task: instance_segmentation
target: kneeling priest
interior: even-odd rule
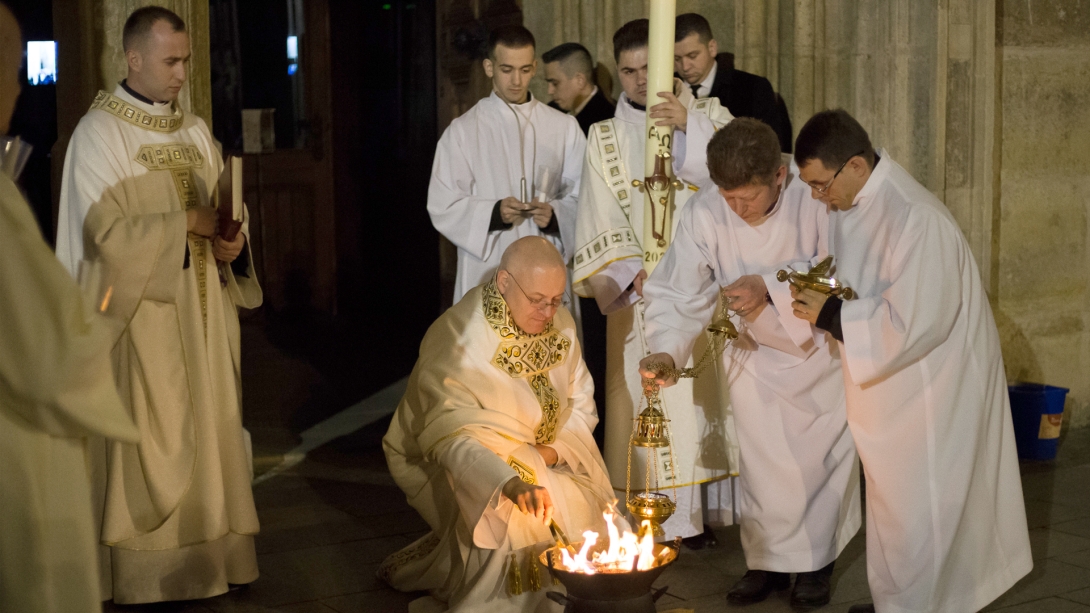
[[[603,460],[591,435],[597,420],[593,399],[593,383],[583,362],[572,316],[561,304],[568,278],[560,252],[543,237],[523,237],[506,249],[495,278],[473,289],[430,327],[421,345],[420,354],[383,444],[392,476],[433,531],[383,562],[378,575],[397,590],[429,590],[435,606],[453,611],[539,611],[550,606],[541,587],[545,572],[533,559],[552,541],[547,521],[554,519],[567,534],[577,535],[588,529],[603,530],[601,512],[613,497]]]

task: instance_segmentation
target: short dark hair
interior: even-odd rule
[[[866,131],[855,118],[843,109],[833,109],[819,112],[809,119],[799,132],[795,145],[794,159],[801,168],[812,159],[819,159],[826,168],[835,168],[845,163],[852,157],[859,155],[873,168],[875,156],[874,149]]]
[[[186,24],[177,14],[170,10],[159,6],[148,6],[135,10],[126,21],[123,31],[123,51],[128,51],[142,39],[149,34],[153,26],[160,21],[166,21],[171,28],[173,32],[186,32]]]
[[[774,130],[764,122],[753,118],[740,117],[732,120],[713,135],[707,147],[707,161],[710,177],[716,185],[725,190],[756,184],[771,184],[779,168],[784,165],[778,137]]]
[[[593,63],[590,53],[583,45],[573,42],[568,42],[557,46],[542,55],[543,63],[547,64],[555,62],[560,62],[565,72],[569,77],[576,73],[584,74],[589,81],[593,81]]]
[[[649,41],[649,20],[645,18],[630,21],[626,23],[617,30],[613,36],[613,45],[615,62],[619,62],[619,57],[622,52],[648,47]]]
[[[495,49],[499,44],[511,49],[520,49],[528,46],[536,49],[536,42],[534,37],[530,31],[521,25],[506,25],[495,28],[491,31],[488,38],[487,47],[487,58],[495,60]]]
[[[679,42],[693,34],[698,34],[701,44],[707,44],[713,37],[710,25],[706,18],[699,14],[695,13],[686,13],[677,16],[675,23],[675,42]]]

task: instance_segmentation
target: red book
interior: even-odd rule
[[[228,242],[233,242],[242,227],[243,208],[242,195],[242,158],[237,156],[228,156],[225,161],[224,168],[217,185],[217,193],[219,220],[219,237]]]

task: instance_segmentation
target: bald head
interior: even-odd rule
[[[509,245],[502,257],[496,279],[497,287],[507,303],[512,317],[520,328],[529,334],[537,334],[545,330],[560,306],[567,286],[567,271],[562,256],[550,242],[541,237],[531,236],[522,238]]]
[[[506,270],[517,276],[521,272],[537,269],[566,269],[561,255],[552,243],[539,236],[528,236],[517,240],[508,247],[501,258],[499,270]]]
[[[21,84],[19,80],[19,70],[23,57],[20,27],[14,16],[7,7],[0,3],[0,134],[7,133],[16,102],[21,91]]]

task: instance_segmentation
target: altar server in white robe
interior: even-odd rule
[[[86,307],[77,287],[43,240],[30,208],[9,176],[0,171],[0,348],[0,611],[48,613],[94,613],[100,611],[96,538],[86,457],[87,435],[102,436],[133,442],[140,438],[117,394],[107,356],[110,349],[109,322]],[[7,8],[0,3],[0,135],[5,134],[20,88],[21,39],[17,22]]]
[[[495,277],[469,292],[430,327],[420,347],[420,355],[383,444],[392,476],[433,531],[385,560],[378,575],[395,588],[405,591],[429,590],[431,597],[410,604],[410,611],[523,612],[554,611],[556,606],[545,598],[544,571],[534,559],[552,540],[545,522],[552,516],[568,535],[580,535],[586,530],[604,531],[603,511],[613,498],[603,461],[591,435],[597,420],[593,399],[593,384],[582,359],[572,316],[560,304],[567,285],[567,271],[559,252],[542,237],[524,237],[507,248]]]
[[[485,73],[491,80],[493,92],[449,124],[437,146],[426,205],[434,227],[457,247],[457,273],[453,300],[457,303],[465,293],[491,278],[506,247],[523,236],[544,236],[569,260],[574,249],[576,205],[586,139],[574,117],[552,108],[534,98],[528,86],[537,69],[533,34],[521,26],[503,26],[490,33],[487,58],[483,60]]]
[[[818,112],[799,132],[795,153],[801,176],[830,208],[829,252],[835,257],[836,277],[859,296],[846,302],[808,290],[796,293],[795,313],[836,339],[841,354],[847,401],[847,417],[866,476],[867,558],[868,578],[874,605],[858,605],[851,610],[886,613],[971,612],[980,610],[1031,570],[1032,563],[1005,376],[997,330],[974,257],[958,225],[943,204],[882,150],[875,151],[864,128],[844,110]]]
[[[784,164],[776,133],[766,124],[753,118],[738,118],[717,132],[708,145],[708,165],[713,184],[700,191],[683,210],[672,246],[645,285],[647,344],[653,353],[640,362],[644,377],[656,377],[647,367],[658,362],[670,367],[691,353],[693,344],[713,318],[721,291],[735,313],[742,336],[724,356],[740,450],[738,507],[742,542],[749,571],[727,595],[732,603],[745,604],[762,600],[772,591],[790,586],[789,573],[798,572],[790,603],[799,607],[827,605],[834,560],[861,526],[858,463],[845,415],[843,377],[832,346],[814,341],[809,324],[793,316],[789,285],[776,279],[777,269],[802,267],[825,256],[828,215],[824,205],[813,199],[794,164]],[[658,380],[663,385],[675,384],[674,378]]]
[[[108,311],[126,323],[115,339],[112,356],[120,397],[141,431],[140,445],[108,442],[91,449],[103,548],[103,598],[124,604],[211,597],[228,591],[229,585],[253,582],[258,574],[253,536],[259,528],[251,487],[251,470],[241,418],[239,307],[255,308],[262,298],[248,253],[246,224],[233,243],[216,236],[217,211],[208,205],[224,164],[204,120],[183,111],[175,101],[184,80],[190,46],[184,23],[171,11],[154,6],[135,10],[124,26],[128,76],[112,93],[100,92],[74,132],[64,163],[56,255],[73,275],[82,259],[98,262],[114,289]]]
[[[632,179],[643,181],[647,93],[648,19],[638,19],[625,24],[613,35],[614,53],[622,89],[614,118],[591,126],[580,192],[574,263],[574,291],[581,296],[594,299],[607,318],[607,356],[605,457],[615,491],[623,498],[626,487],[629,442],[634,418],[640,411],[643,391],[637,363],[648,354],[644,328],[643,282],[654,265],[641,245],[644,240],[645,195],[632,187]],[[663,392],[663,402],[669,418],[675,464],[672,472],[668,449],[661,455],[663,481],[667,494],[676,489],[678,508],[662,526],[668,537],[701,537],[686,543],[696,547],[714,543],[714,535],[704,524],[732,524],[733,518],[729,480],[736,462],[728,397],[717,382],[717,374],[710,371],[694,383],[690,378]],[[673,160],[675,175],[685,182],[675,195],[674,226],[699,185],[707,183],[706,146],[717,126],[725,125],[732,117],[715,99],[694,100],[685,88],[676,96],[667,91],[651,109],[652,117],[662,117],[661,125],[674,125]],[[643,490],[645,461],[633,462],[632,479],[636,490]]]

